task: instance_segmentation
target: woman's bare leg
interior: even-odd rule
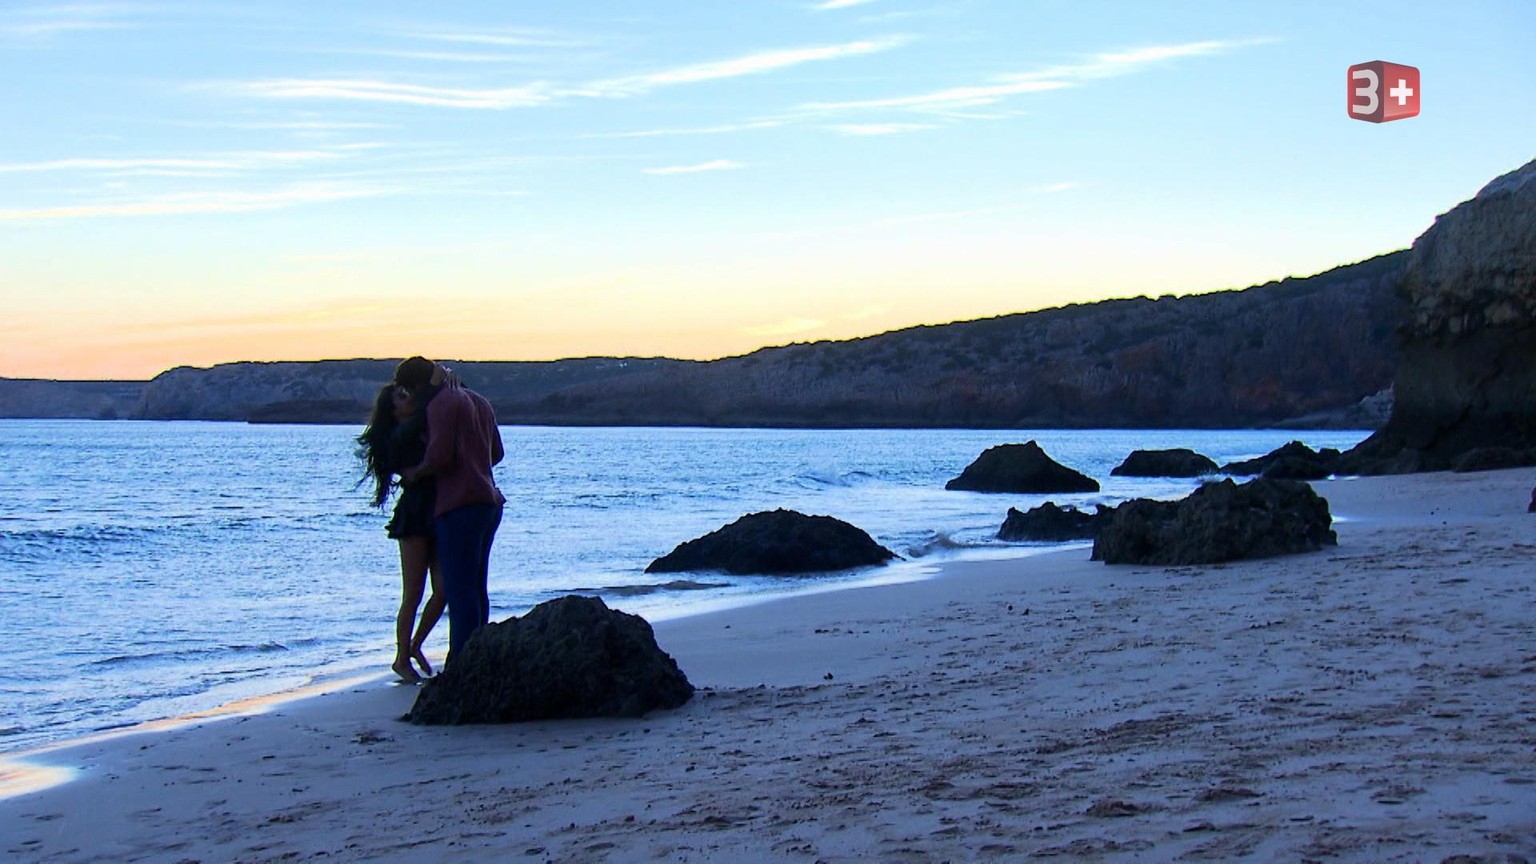
[[[396,635],[397,649],[392,668],[401,679],[413,683],[419,681],[420,677],[411,664],[412,644],[411,640],[417,610],[421,603],[432,553],[430,541],[420,536],[399,539],[402,581],[401,602],[396,621]]]
[[[440,586],[440,565],[435,550],[431,554],[429,570],[432,592],[424,607],[414,636],[410,645],[411,656],[428,675],[433,673],[432,667],[420,649],[440,618],[446,606],[446,597]]]

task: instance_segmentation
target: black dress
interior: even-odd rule
[[[388,536],[393,539],[424,537],[432,539],[434,535],[435,481],[429,477],[410,484],[401,485],[393,515],[386,527]],[[399,426],[391,436],[389,448],[390,464],[396,473],[421,462],[426,450],[424,412],[418,412]]]

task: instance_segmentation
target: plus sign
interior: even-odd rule
[[[1406,79],[1399,78],[1396,86],[1388,91],[1389,95],[1397,100],[1400,107],[1406,105],[1408,99],[1414,95],[1413,89],[1407,86]]]

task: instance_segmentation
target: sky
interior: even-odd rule
[[[998,0],[650,0],[646,2],[2,2],[0,17],[0,377],[144,380],[172,366],[353,357],[536,360],[583,356],[723,357],[790,342],[834,339],[1111,298],[1207,292],[1314,273],[1407,246],[1441,214],[1536,155],[1536,2],[1236,2]],[[1379,59],[1420,69],[1420,116],[1377,125],[1348,117],[1347,67]]]

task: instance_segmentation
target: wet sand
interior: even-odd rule
[[[1332,504],[1340,546],[1319,553],[1209,567],[1109,567],[1089,561],[1086,547],[1019,560],[952,563],[928,581],[818,594],[657,624],[657,637],[701,691],[686,707],[636,720],[554,722],[498,727],[421,728],[399,723],[416,690],[375,680],[266,711],[54,749],[34,761],[77,771],[72,782],[0,800],[0,849],[10,861],[287,861],[291,860],[766,861],[1226,860],[1441,861],[1461,854],[1488,861],[1536,860],[1536,516],[1525,513],[1536,471],[1337,480],[1314,485]]]

